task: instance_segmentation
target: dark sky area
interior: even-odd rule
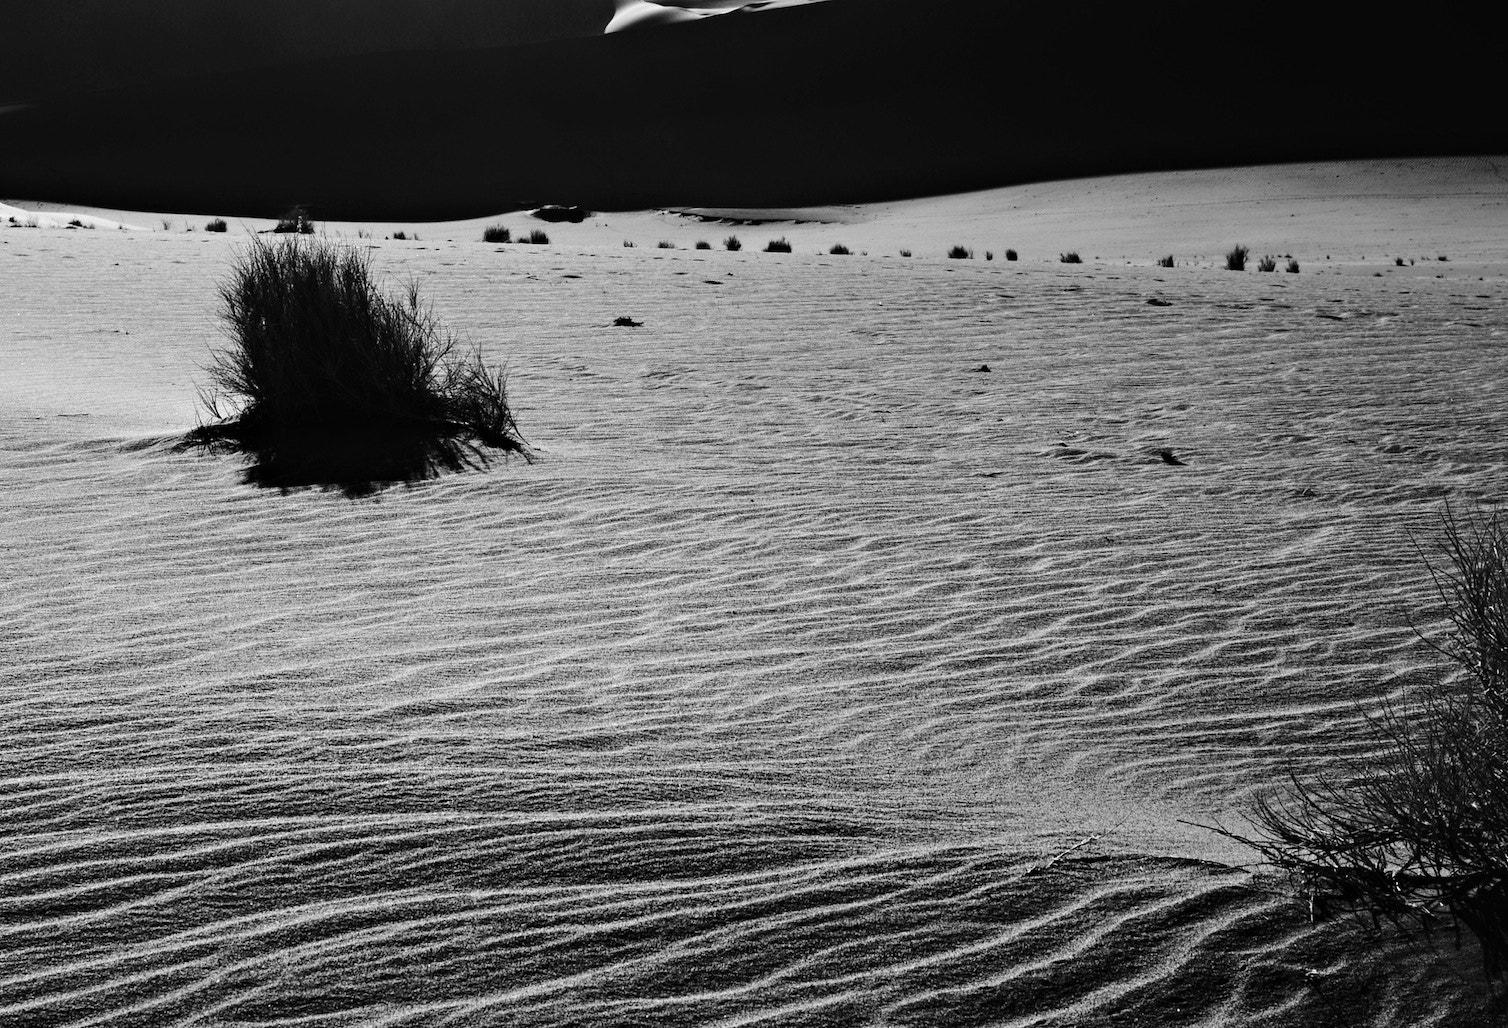
[[[765,206],[857,202],[1089,174],[1309,159],[1508,152],[1488,32],[1457,22],[1390,27],[1370,17],[1316,24],[1282,8],[1172,3],[1105,7],[975,0],[836,0],[603,35],[614,0],[262,0],[245,4],[176,0],[53,0],[4,19],[11,42],[0,70],[0,196],[134,208],[270,216],[299,203],[319,217],[420,219],[487,214],[550,201],[620,209],[660,206]]]

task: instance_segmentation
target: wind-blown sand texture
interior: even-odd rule
[[[1428,544],[1443,504],[1501,503],[1508,466],[1508,189],[1489,161],[1281,168],[1064,183],[843,212],[846,224],[721,225],[647,211],[549,227],[551,246],[484,245],[483,223],[531,224],[518,213],[371,242],[395,284],[413,276],[450,326],[508,362],[522,429],[542,457],[350,500],[337,493],[242,486],[236,460],[177,452],[216,332],[214,289],[245,236],[183,232],[210,215],[93,212],[149,231],[0,228],[0,825],[0,1022],[33,1025],[724,1025],[1479,1024],[1487,1014],[1472,950],[1407,946],[1347,922],[1311,924],[1283,884],[1236,867],[1251,856],[1182,820],[1236,819],[1252,790],[1368,750],[1365,715],[1437,666],[1414,632],[1439,629],[1442,615],[1411,539]],[[1226,273],[1215,264],[1234,242],[1299,257],[1301,274]],[[941,242],[976,247],[974,261],[945,260]],[[789,256],[759,252],[778,234],[798,243]]]

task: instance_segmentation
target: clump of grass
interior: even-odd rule
[[[709,250],[712,248],[710,243],[704,240],[698,240],[694,245],[695,250]]]
[[[731,251],[738,251],[742,249],[742,244],[736,235],[730,235],[723,240],[723,245],[726,250]]]
[[[908,249],[903,249],[899,251],[899,256],[904,258],[908,258],[912,257],[912,251]]]
[[[1295,258],[1289,258],[1286,267],[1286,272],[1296,274],[1300,272],[1300,266],[1299,261]]]
[[[1403,257],[1399,256],[1394,259],[1395,266],[1400,267],[1405,266],[1405,261]]]
[[[539,229],[532,229],[529,234],[526,241],[534,245],[548,245],[550,241],[547,233]],[[525,241],[521,237],[521,241]]]
[[[954,245],[949,250],[947,256],[951,259],[973,259],[974,254],[972,250],[961,245]]]
[[[1266,255],[1259,260],[1257,267],[1259,272],[1273,272],[1276,268],[1276,259],[1270,255]]]
[[[992,251],[987,250],[985,253],[985,257],[986,261],[994,261],[994,255]]]
[[[766,253],[788,253],[792,252],[792,244],[784,237],[769,241],[765,249]]]
[[[1428,566],[1452,627],[1436,648],[1460,674],[1440,677],[1420,691],[1412,710],[1388,709],[1372,723],[1382,750],[1351,761],[1340,774],[1303,781],[1292,775],[1284,793],[1262,795],[1253,806],[1254,837],[1216,830],[1253,848],[1269,863],[1295,876],[1317,913],[1331,904],[1427,931],[1440,922],[1466,928],[1480,942],[1487,975],[1508,976],[1508,744],[1508,526],[1496,515],[1457,519],[1448,509],[1442,518],[1445,567]]]
[[[393,231],[390,237],[391,239],[401,241],[406,241],[408,238],[407,232],[401,230]]]
[[[482,236],[484,243],[505,244],[512,242],[512,236],[511,229],[500,224],[495,224],[485,227]]]
[[[276,233],[313,234],[314,227],[303,207],[295,207],[284,213],[273,230]]]
[[[1018,255],[1016,250],[1012,249],[1007,249],[1005,252],[1005,259],[1008,261],[1014,262],[1018,260]]]
[[[164,231],[171,231],[172,227],[174,223],[173,219],[168,218],[164,218],[159,220]]]
[[[851,251],[846,245],[840,243],[831,245],[828,251],[830,255],[850,255]]]
[[[479,352],[462,355],[412,285],[396,299],[380,291],[372,278],[370,252],[330,241],[287,238],[274,244],[255,237],[220,288],[220,316],[231,345],[214,353],[208,372],[214,387],[201,397],[212,420],[188,435],[186,444],[251,453],[257,458],[247,480],[276,485],[353,484],[427,477],[441,467],[454,470],[486,462],[484,447],[529,456],[518,433],[502,374],[485,367]]]
[[[1170,254],[1158,259],[1157,264],[1159,267],[1168,268],[1175,268],[1175,259],[1173,255]]]
[[[1067,264],[1078,264],[1082,263],[1081,257],[1077,251],[1071,251],[1064,253],[1060,253],[1060,262]]]
[[[1244,271],[1249,254],[1249,248],[1244,245],[1237,245],[1226,254],[1226,270]]]
[[[1448,256],[1442,254],[1437,257],[1438,261],[1442,262],[1446,262],[1449,260]]]
[[[674,242],[666,240],[662,240],[657,243],[657,248],[664,249],[676,249],[676,245]]]
[[[205,226],[205,231],[213,233],[223,233],[228,231],[228,225],[224,219],[219,218],[209,221]]]

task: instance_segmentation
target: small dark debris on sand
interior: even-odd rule
[[[1163,307],[1172,306],[1171,301],[1164,300],[1160,298],[1155,297],[1147,299],[1146,304],[1154,306]]]
[[[620,316],[615,319],[613,323],[614,327],[632,327],[630,328],[642,327],[642,322],[636,321],[628,316]]]
[[[971,369],[972,372],[977,373],[990,373],[991,369],[988,364],[983,364]]]
[[[1164,463],[1174,466],[1186,466],[1187,463],[1177,458],[1169,448],[1162,448],[1159,452],[1159,456]]]

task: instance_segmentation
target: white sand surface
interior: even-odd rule
[[[730,227],[652,211],[549,226],[550,246],[481,244],[482,224],[538,225],[519,215],[434,226],[325,226],[330,233],[371,232],[376,264],[396,285],[413,278],[449,325],[507,364],[522,429],[543,459],[381,491],[370,499],[243,486],[236,459],[178,452],[217,332],[214,291],[253,223],[210,236],[197,213],[149,233],[0,228],[0,715],[6,723],[0,849],[0,1018],[22,1023],[433,1024],[1477,1024],[1485,1014],[1470,952],[1407,951],[1346,923],[1311,925],[1275,882],[1234,869],[1251,855],[1181,821],[1236,820],[1253,791],[1370,751],[1365,715],[1435,672],[1421,640],[1443,617],[1413,541],[1429,548],[1443,505],[1499,504],[1508,485],[1508,186],[1481,160],[1207,172],[1053,184]],[[1213,266],[1234,241],[1300,258],[1300,274],[1231,273]],[[733,231],[744,251],[689,249]],[[767,234],[790,237],[795,254],[759,253]],[[975,261],[945,260],[951,243],[976,247]],[[153,215],[96,212],[150,227]]]

